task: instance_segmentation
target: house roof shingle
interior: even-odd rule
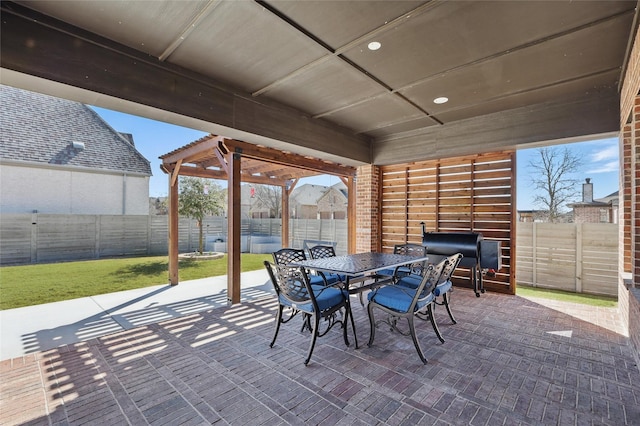
[[[0,102],[3,106],[0,110],[0,158],[4,159],[83,167],[88,168],[113,170],[148,175],[152,174],[149,161],[124,137],[113,129],[94,111],[84,104],[7,86],[0,85]],[[84,144],[84,148],[74,148],[73,142]]]

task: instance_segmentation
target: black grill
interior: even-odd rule
[[[427,248],[427,253],[436,255],[449,256],[460,252],[463,256],[458,266],[471,269],[471,276],[476,296],[480,297],[480,292],[484,293],[480,261],[481,246],[483,237],[481,233],[467,232],[424,232],[423,228],[423,243]]]

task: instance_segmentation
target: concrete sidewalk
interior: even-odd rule
[[[162,285],[65,301],[0,311],[0,360],[5,360],[82,341],[203,310],[227,305],[227,275],[182,282],[176,286]],[[265,269],[241,274],[241,301],[254,299],[274,293]]]

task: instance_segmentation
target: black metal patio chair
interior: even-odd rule
[[[368,346],[372,347],[375,336],[376,323],[373,310],[378,309],[386,313],[389,317],[384,321],[390,325],[391,329],[403,335],[411,335],[415,347],[422,362],[426,364],[427,360],[420,346],[416,333],[414,319],[415,315],[422,315],[429,318],[433,329],[440,341],[444,343],[433,314],[435,296],[433,292],[444,267],[446,259],[436,265],[429,265],[423,272],[420,284],[415,288],[394,284],[388,284],[377,288],[368,294],[368,313],[370,325],[370,335]],[[403,318],[408,321],[408,331],[403,331],[398,328],[398,321]],[[397,282],[401,282],[402,278]]]
[[[452,313],[450,306],[450,294],[453,290],[451,278],[455,270],[463,257],[462,253],[458,253],[447,257],[441,257],[445,262],[443,269],[436,286],[433,292],[436,297],[435,304],[445,306],[447,312],[453,324],[457,323]],[[399,285],[407,286],[415,289],[420,283],[421,277],[418,275],[410,274],[397,281]],[[437,300],[441,295],[442,301]]]
[[[273,258],[275,263],[279,265],[288,265],[297,262],[307,260],[306,252],[302,249],[284,248],[272,253]],[[309,274],[309,279],[312,285],[324,287],[325,286],[339,284],[341,281],[339,276],[335,274],[326,274],[319,272],[313,274]]]
[[[350,306],[348,293],[344,290],[334,287],[312,288],[308,275],[303,267],[297,267],[273,264],[265,260],[264,264],[269,274],[278,298],[278,307],[274,333],[270,348],[274,345],[279,331],[280,325],[289,321],[298,312],[304,313],[307,318],[306,324],[310,329],[312,335],[310,345],[304,364],[308,364],[313,352],[317,337],[323,337],[335,324],[340,324],[343,330],[344,343],[349,346],[347,334],[347,320],[351,321],[352,330],[355,338],[355,326]],[[288,318],[283,319],[283,309],[291,309],[292,313]],[[326,328],[320,330],[320,319],[326,321]],[[342,309],[344,313],[339,320],[337,317]]]
[[[377,275],[381,278],[390,278],[397,279],[403,276],[410,275],[410,274],[421,275],[427,261],[423,261],[408,265],[399,266],[393,269],[387,269],[379,271]],[[411,243],[404,244],[398,244],[394,246],[394,254],[397,254],[413,256],[419,256],[423,257],[427,255],[427,247],[421,244]]]

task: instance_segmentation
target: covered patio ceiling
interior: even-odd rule
[[[620,131],[620,87],[637,22],[637,1],[293,1],[279,0],[233,1],[217,0],[190,2],[159,0],[151,2],[2,1],[1,60],[3,83],[189,127],[233,138],[350,165],[399,163],[516,148],[544,142],[582,138]],[[377,51],[367,48],[374,41],[382,45]],[[448,97],[446,104],[433,103],[437,97]]]

